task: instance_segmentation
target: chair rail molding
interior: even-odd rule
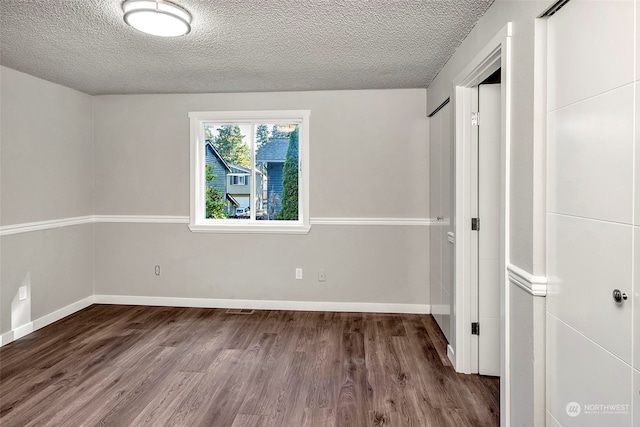
[[[189,216],[153,215],[94,215],[94,223],[146,223],[169,224],[189,224]]]
[[[430,218],[400,218],[378,217],[311,217],[310,221],[311,225],[357,225],[390,226],[420,226],[441,225],[443,222]]]
[[[0,236],[10,235],[43,230],[52,229],[77,225],[86,224],[95,222],[93,215],[72,217],[49,220],[33,222],[15,224],[0,226]]]
[[[10,235],[65,227],[84,224],[105,223],[139,223],[162,224],[189,224],[189,216],[167,215],[89,215],[56,219],[0,226],[0,236]],[[444,226],[449,224],[433,218],[399,218],[377,217],[312,217],[310,221],[311,225],[336,226]]]
[[[534,296],[538,296],[545,297],[547,294],[547,286],[548,282],[546,276],[536,276],[512,264],[507,265],[508,278],[511,283],[519,287]]]
[[[86,216],[72,217],[41,221],[0,226],[0,236],[24,233],[43,230],[53,229],[77,225],[97,223],[145,223],[168,224],[189,224],[189,216],[148,215],[88,215]]]

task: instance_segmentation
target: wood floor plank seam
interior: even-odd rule
[[[447,356],[446,341],[431,315],[256,310],[251,314],[236,315],[223,309],[93,305],[0,348],[0,423],[3,427],[104,425],[111,426],[303,427],[436,426],[499,426],[499,378],[455,373]]]

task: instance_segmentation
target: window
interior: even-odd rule
[[[229,185],[239,185],[244,186],[248,184],[248,182],[247,177],[250,175],[241,175],[229,174]]]
[[[191,204],[190,227],[192,231],[277,233],[307,233],[309,229],[308,175],[309,111],[305,110],[288,111],[194,112],[189,114],[191,125]]]

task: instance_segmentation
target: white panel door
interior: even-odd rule
[[[451,113],[451,104],[446,104],[438,113],[440,116],[440,131],[441,179],[440,204],[442,223],[439,229],[440,233],[441,253],[441,318],[442,322],[440,326],[448,342],[452,343],[451,315],[452,311],[451,306],[452,300],[453,281],[452,262],[453,256],[452,244],[448,241],[447,232],[452,231],[451,218],[451,191],[453,184],[451,161],[452,146],[450,121]]]
[[[553,378],[557,385],[548,391],[547,398],[549,402],[547,410],[563,427],[631,427],[630,394],[632,383],[632,370],[630,366],[565,323],[553,316],[549,316],[546,325],[548,343],[550,347],[548,355],[554,361],[548,364],[547,369],[548,378]]]
[[[429,123],[430,128],[429,149],[429,187],[430,217],[434,219],[441,218],[442,214],[441,203],[442,180],[441,175],[441,141],[442,137],[441,122],[441,111],[430,118]],[[440,227],[432,227],[430,230],[430,245],[429,249],[430,259],[430,275],[429,279],[430,301],[433,316],[437,324],[443,329],[442,324],[442,270],[441,266],[442,255],[441,248],[442,244],[441,240]]]
[[[634,282],[637,278],[638,231],[634,229],[634,188],[638,188],[638,164],[634,157],[634,72],[635,6],[633,0],[572,0],[547,20],[547,214],[546,273],[548,281],[547,298],[547,412],[564,427],[632,426],[633,335],[632,300]],[[626,300],[615,301],[613,293],[615,288],[628,295]]]
[[[501,84],[481,84],[478,88],[479,121],[478,132],[478,216],[480,220],[478,235],[478,316],[479,324],[478,351],[478,374],[500,376],[500,294],[499,280],[500,252],[500,169],[501,131]]]
[[[634,392],[633,412],[634,416],[633,423],[634,426],[640,426],[640,370],[634,370],[634,384],[633,388]]]
[[[430,230],[430,302],[433,316],[448,342],[452,342],[451,315],[452,291],[453,287],[452,260],[452,249],[447,237],[447,232],[452,229],[450,220],[451,208],[451,201],[450,196],[452,185],[452,179],[450,163],[452,147],[450,124],[450,104],[447,104],[430,118],[430,173],[430,218],[436,219],[436,223]]]

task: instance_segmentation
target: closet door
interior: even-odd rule
[[[547,303],[547,409],[549,426],[554,420],[563,426],[632,426],[632,300],[634,281],[634,244],[636,257],[640,251],[640,237],[633,225],[640,225],[634,218],[634,180],[637,189],[640,182],[634,174],[634,0],[572,0],[547,20],[547,156],[547,276],[549,281]]]
[[[501,219],[500,204],[501,107],[501,84],[482,84],[478,86],[478,109],[480,116],[478,128],[477,173],[477,211],[480,222],[478,233],[477,257],[478,305],[478,319],[480,332],[478,336],[478,373],[482,375],[500,376],[500,223]]]
[[[430,218],[436,220],[430,231],[430,302],[433,315],[449,344],[453,339],[451,326],[453,322],[451,318],[453,298],[453,245],[446,234],[452,230],[451,215],[452,172],[451,163],[452,159],[451,110],[450,104],[446,104],[437,113],[430,117],[430,187]]]

